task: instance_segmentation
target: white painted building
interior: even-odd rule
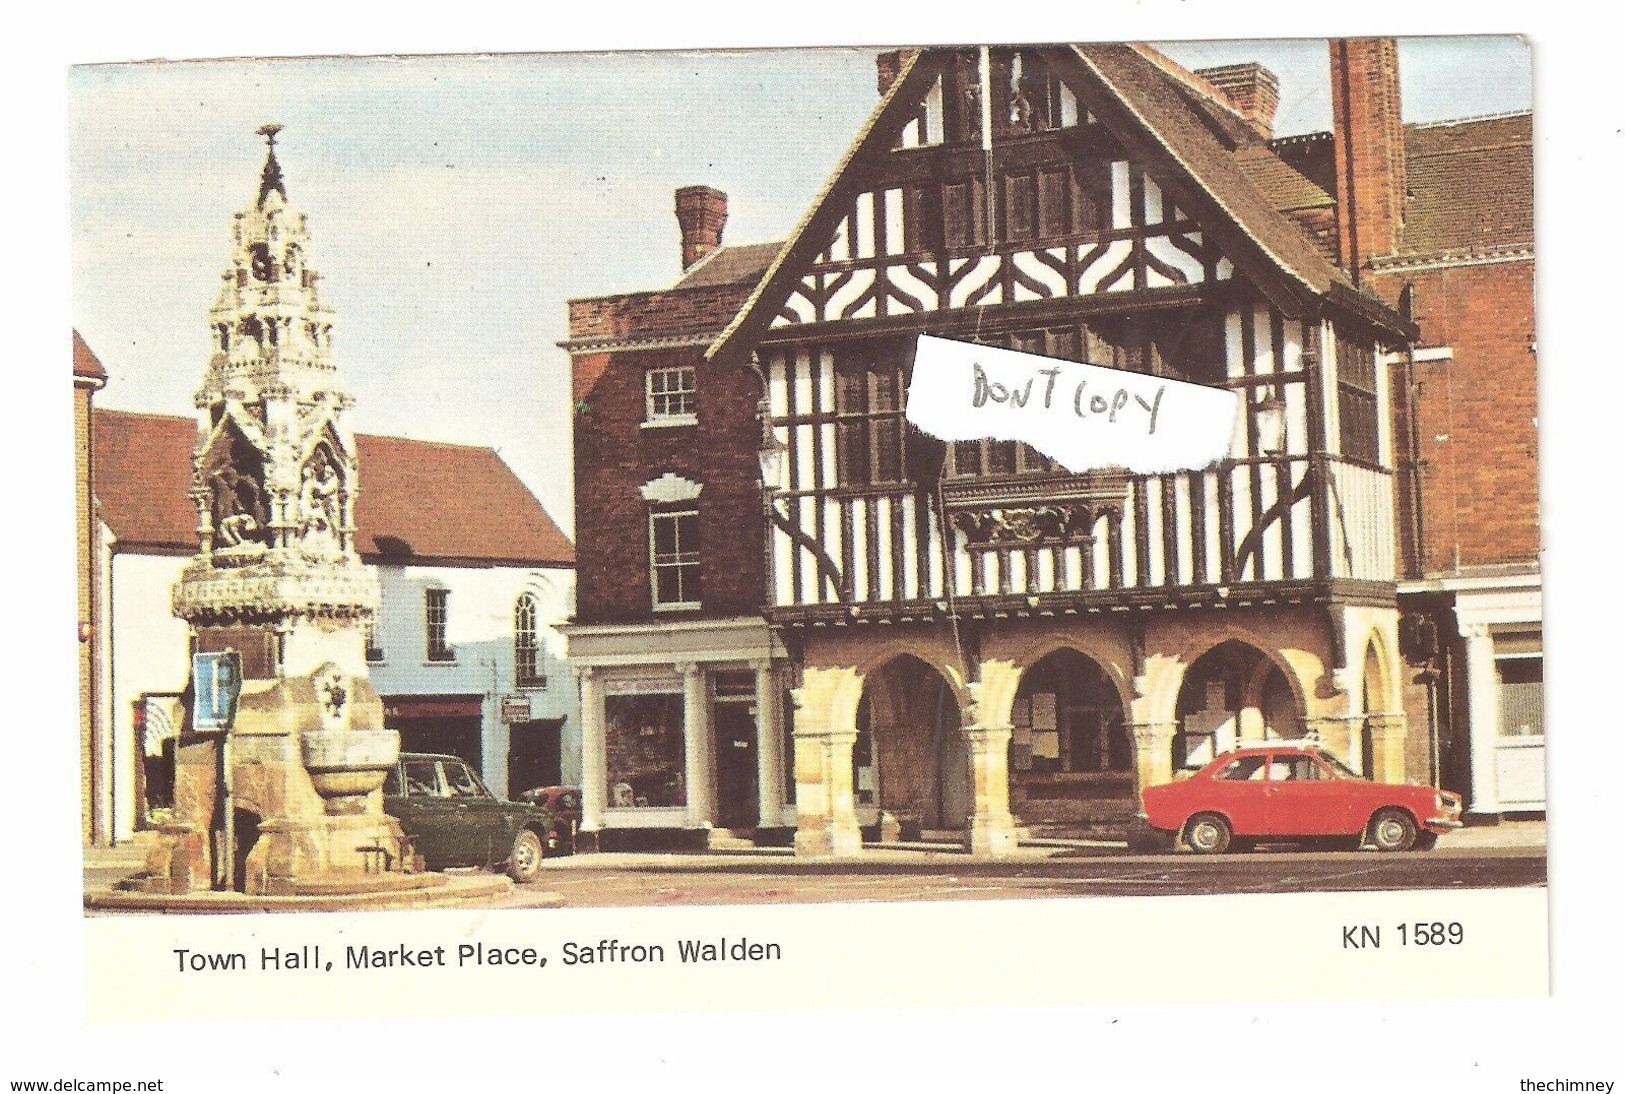
[[[358,547],[379,575],[383,601],[368,644],[369,677],[386,703],[386,724],[402,733],[404,750],[454,752],[476,762],[497,794],[580,780],[580,723],[577,690],[556,628],[573,611],[574,549],[531,493],[491,449],[364,435],[357,438],[366,489],[357,500]],[[92,756],[95,813],[106,818],[112,840],[128,840],[146,821],[147,811],[168,801],[172,763],[166,743],[178,732],[189,658],[187,626],[171,611],[170,592],[196,545],[196,511],[189,495],[195,420],[97,409],[92,413],[92,479],[102,556],[99,708]]]

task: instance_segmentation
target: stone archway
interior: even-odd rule
[[[1010,777],[1011,809],[1020,824],[1034,830],[1063,835],[1098,835],[1096,830],[1120,833],[1135,809],[1134,747],[1124,697],[1100,663],[1075,649],[1063,646],[1038,659],[1023,674],[1011,712]]]
[[[963,830],[970,809],[969,766],[957,695],[942,674],[914,655],[902,654],[866,675],[856,720],[857,738],[853,748],[853,797],[861,822],[877,824],[880,838],[917,838],[923,830]]]
[[[1238,639],[1226,639],[1199,656],[1184,673],[1176,705],[1176,725],[1170,762],[1174,771],[1199,767],[1215,756],[1248,741],[1302,736],[1306,717],[1302,699],[1285,670],[1258,647]]]

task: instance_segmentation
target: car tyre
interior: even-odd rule
[[[1395,808],[1381,809],[1373,816],[1369,828],[1369,842],[1380,852],[1400,852],[1409,850],[1417,844],[1418,828],[1411,816],[1403,810]]]
[[[1185,828],[1185,841],[1190,850],[1199,854],[1221,854],[1230,846],[1232,835],[1230,826],[1224,818],[1212,813],[1203,813],[1189,819]]]
[[[535,832],[525,828],[517,834],[508,860],[507,875],[518,884],[529,884],[541,876],[544,851],[542,842]]]

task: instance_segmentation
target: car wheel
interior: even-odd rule
[[[535,881],[541,875],[544,852],[541,840],[532,830],[524,829],[517,834],[508,861],[507,873],[516,883],[525,884]]]
[[[1185,831],[1185,842],[1193,852],[1200,854],[1220,854],[1227,850],[1231,841],[1231,828],[1225,819],[1215,814],[1203,813],[1192,818],[1187,823]]]
[[[1385,852],[1396,852],[1410,850],[1417,842],[1418,830],[1415,822],[1408,813],[1400,809],[1389,808],[1380,810],[1373,816],[1369,829],[1369,841],[1377,850]]]

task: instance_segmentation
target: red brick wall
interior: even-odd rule
[[[668,472],[704,484],[700,496],[702,610],[659,614],[660,620],[761,613],[765,594],[756,412],[760,383],[751,369],[708,366],[698,347],[675,350],[584,354],[576,357],[578,410],[575,425],[577,620],[586,623],[652,619],[646,505],[638,487]],[[646,372],[651,368],[696,365],[697,426],[644,429]]]
[[[752,285],[748,284],[629,294],[621,296],[575,300],[568,303],[571,339],[628,339],[687,333],[716,334],[736,313]]]
[[[1430,574],[1446,573],[1458,567],[1536,561],[1539,553],[1533,264],[1532,260],[1381,275],[1375,287],[1392,300],[1405,280],[1414,286],[1414,312],[1421,330],[1420,347],[1450,346],[1454,353],[1451,361],[1417,364],[1415,379],[1420,386],[1417,405],[1423,522],[1423,570]]]

